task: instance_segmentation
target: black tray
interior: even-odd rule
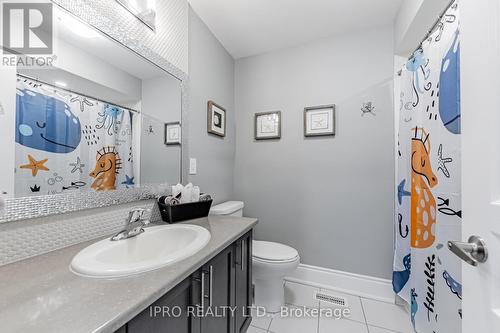
[[[170,223],[173,223],[193,219],[204,217],[208,216],[213,199],[207,201],[201,201],[181,204],[175,205],[167,205],[163,203],[159,202],[158,203],[161,215],[163,221]]]

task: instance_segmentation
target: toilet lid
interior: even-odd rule
[[[253,250],[253,256],[260,259],[270,261],[288,261],[294,259],[298,257],[298,251],[293,248],[289,246],[278,243],[263,241],[256,241],[254,240],[252,244]]]
[[[210,215],[228,215],[233,213],[239,210],[244,208],[244,203],[240,201],[229,201],[211,207],[210,211]]]

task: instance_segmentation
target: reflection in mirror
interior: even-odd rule
[[[141,164],[140,165],[141,182],[148,184],[161,184],[165,183],[174,184],[178,183],[181,175],[181,164],[179,160],[181,145],[166,145],[166,136],[167,134],[164,122],[144,114],[142,120],[142,127],[140,157]],[[150,162],[155,160],[155,164]]]
[[[84,24],[63,10],[57,9],[54,13],[54,53],[57,57],[52,67],[18,67],[12,78],[2,78],[11,82],[13,103],[12,132],[0,133],[3,143],[7,143],[7,158],[15,166],[13,174],[3,174],[0,178],[0,190],[10,197],[59,194],[79,190],[105,191],[130,188],[142,185],[181,181],[181,145],[165,145],[165,123],[181,122],[181,83],[178,79],[106,36]]]

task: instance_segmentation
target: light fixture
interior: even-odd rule
[[[56,81],[54,82],[56,86],[65,87],[67,86],[67,83],[62,81]]]

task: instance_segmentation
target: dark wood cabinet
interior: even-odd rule
[[[234,318],[235,320],[235,333],[241,333],[246,332],[251,321],[251,308],[253,299],[252,276],[252,234],[248,233],[236,242],[235,245],[236,268],[235,277],[235,302],[236,310]]]
[[[229,333],[234,333],[234,318],[229,310],[234,303],[235,268],[234,267],[234,248],[231,246],[224,250],[208,263],[202,267],[200,271],[196,273],[195,280],[200,288],[195,288],[199,294],[197,304],[202,311],[202,316],[195,318],[192,333],[210,333],[214,332]]]
[[[127,324],[126,333],[186,333],[191,332],[192,320],[187,308],[191,303],[191,279],[186,279],[167,294],[163,296],[157,301],[151,305],[129,322]]]
[[[252,319],[250,313],[253,295],[252,288],[252,230],[222,251],[215,257],[168,293],[147,308],[115,333],[145,333],[246,333]]]
[[[114,332],[115,333],[127,333],[127,325],[122,326],[120,329],[119,329]]]

